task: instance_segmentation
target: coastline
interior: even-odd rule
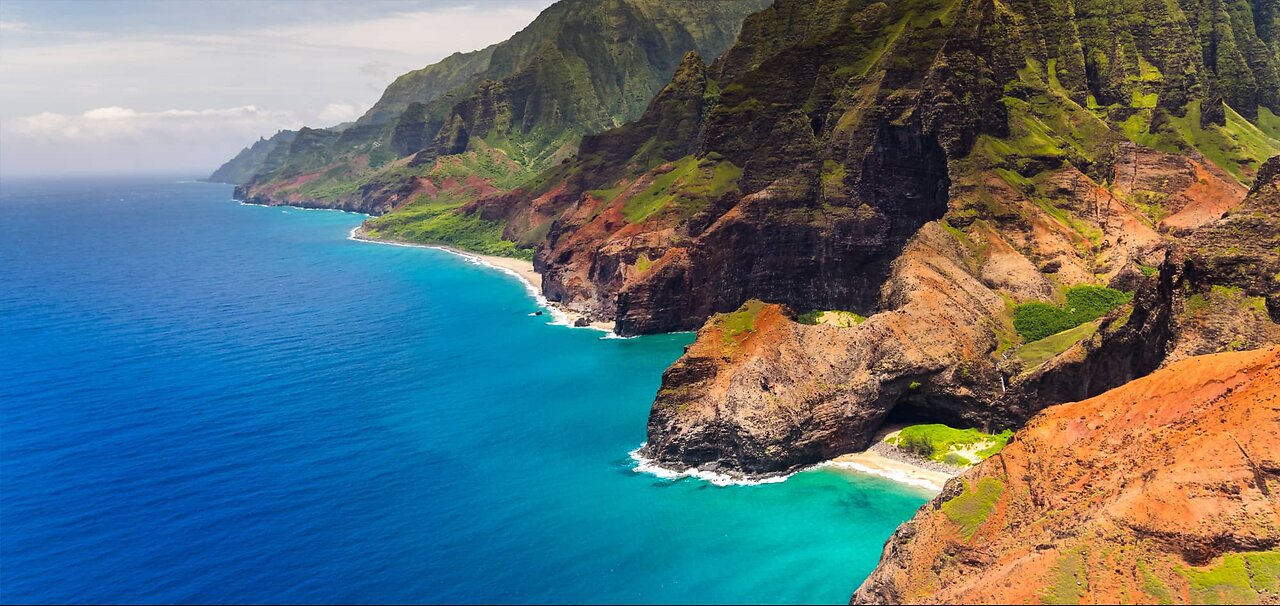
[[[630,457],[636,464],[633,470],[638,473],[645,473],[667,480],[694,478],[719,486],[749,486],[784,482],[795,474],[827,468],[874,476],[935,493],[941,492],[947,481],[963,473],[966,469],[937,465],[927,465],[911,460],[907,453],[888,452],[889,448],[896,452],[897,448],[879,441],[865,451],[849,453],[791,472],[783,474],[750,477],[690,468],[682,470],[675,470],[663,467],[639,454],[643,445],[630,453]]]
[[[643,445],[629,454],[635,464],[633,471],[671,480],[691,477],[719,486],[748,486],[784,482],[794,474],[825,468],[830,468],[878,477],[933,492],[940,492],[947,481],[963,473],[964,469],[914,459],[909,454],[883,442],[885,436],[901,427],[886,427],[878,431],[871,447],[864,451],[847,454],[784,474],[750,477],[696,469],[672,470],[638,455]],[[575,326],[581,315],[545,298],[542,293],[542,276],[535,270],[532,262],[521,259],[480,254],[441,244],[426,244],[366,237],[363,224],[351,229],[347,239],[366,243],[440,250],[463,258],[473,263],[502,272],[520,280],[537,304],[547,309],[554,321],[550,324],[576,328],[589,328],[607,333],[606,338],[618,338],[613,322],[591,322],[584,326]],[[300,210],[327,210],[357,214],[364,214],[338,209],[309,208],[281,205],[286,208],[296,208]],[[238,200],[241,205],[267,206]]]
[[[461,257],[479,265],[495,269],[519,279],[524,283],[527,292],[536,299],[539,305],[547,308],[554,320],[553,324],[566,326],[572,328],[588,328],[608,333],[609,336],[617,338],[614,322],[592,321],[583,326],[577,324],[584,316],[566,308],[561,304],[547,300],[542,293],[542,276],[535,270],[532,262],[516,258],[482,254],[463,250],[443,244],[427,244],[372,238],[365,235],[363,224],[350,231],[349,239],[356,241],[376,244],[440,250]]]

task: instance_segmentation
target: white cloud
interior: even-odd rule
[[[343,8],[310,8],[321,3],[297,3],[298,19],[196,19],[200,26],[148,26],[146,18],[119,29],[84,30],[84,20],[37,20],[6,18],[0,26],[0,127],[0,172],[57,172],[84,160],[103,172],[119,166],[131,169],[204,167],[209,171],[260,136],[269,136],[281,128],[329,126],[356,118],[398,74],[426,66],[454,52],[474,50],[505,39],[528,24],[550,0],[474,0],[469,6],[433,7],[405,12],[403,4],[381,3],[396,8],[357,16]],[[274,14],[289,10],[287,3],[248,3],[245,10]]]
[[[330,126],[353,120],[359,117],[363,113],[356,106],[346,103],[329,103],[318,115],[321,126]]]
[[[284,128],[297,128],[301,123],[289,112],[263,110],[249,104],[241,107],[196,110],[176,109],[152,112],[145,112],[117,106],[96,108],[75,115],[45,112],[17,119],[7,130],[28,139],[43,142],[70,142],[89,141],[97,143],[108,142],[195,141],[236,137],[249,140],[263,133],[268,133]]]
[[[367,20],[298,25],[251,30],[247,35],[296,45],[376,50],[421,56],[449,54],[453,52],[474,50],[504,40],[535,18],[539,11],[527,6],[482,7],[478,6],[460,6],[421,11],[400,12]]]

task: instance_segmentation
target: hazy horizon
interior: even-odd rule
[[[38,2],[14,0],[0,4],[0,175],[6,178],[63,176],[186,175],[205,177],[244,147],[284,129],[333,126],[360,117],[398,75],[433,63],[452,53],[478,49],[502,41],[526,25],[554,0],[378,0],[359,4],[290,0],[196,3],[143,0]]]

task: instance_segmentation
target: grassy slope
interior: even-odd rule
[[[975,429],[957,429],[941,424],[923,424],[905,427],[895,436],[886,439],[887,442],[916,454],[936,461],[950,464],[969,465],[979,462],[999,452],[1008,442],[1012,435],[1012,431],[1006,431],[999,434],[987,434]],[[953,451],[970,449],[976,446],[982,446],[974,453],[976,461]]]

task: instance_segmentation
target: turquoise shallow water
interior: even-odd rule
[[[360,216],[236,205],[229,187],[152,178],[57,182],[15,181],[0,185],[0,358],[0,597],[3,601],[216,602],[843,602],[875,564],[884,540],[928,495],[884,480],[825,469],[802,473],[775,485],[716,487],[695,479],[668,481],[635,472],[627,454],[643,440],[648,409],[662,373],[691,335],[602,340],[598,331],[551,326],[516,279],[439,251],[358,243],[346,238]]]

